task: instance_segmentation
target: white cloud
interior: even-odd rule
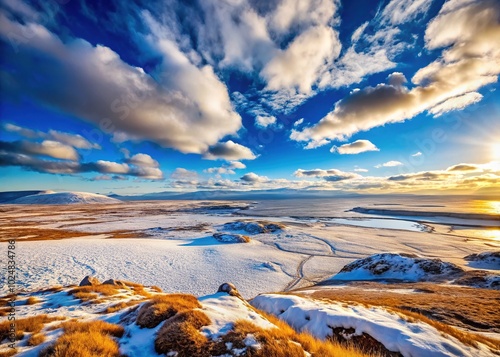
[[[203,172],[211,174],[220,174],[218,175],[224,174],[228,174],[232,175],[235,174],[235,171],[226,167],[213,167],[211,168],[210,168],[203,170]]]
[[[134,165],[144,167],[150,167],[155,168],[159,167],[159,163],[149,155],[148,154],[138,153],[127,159],[127,162]]]
[[[368,140],[356,140],[354,142],[342,145],[338,147],[334,145],[330,150],[331,153],[337,152],[340,154],[357,154],[369,151],[379,151],[379,149],[372,143]]]
[[[347,172],[342,171],[337,169],[329,169],[325,170],[323,169],[319,169],[307,170],[299,169],[294,172],[294,176],[299,177],[314,177],[321,178],[327,181],[331,182],[335,182],[352,179],[360,178],[361,176],[355,173]]]
[[[401,122],[433,108],[436,114],[455,109],[460,109],[479,100],[478,94],[471,94],[487,84],[495,83],[500,72],[500,50],[496,34],[500,34],[500,3],[493,1],[484,1],[479,4],[469,3],[454,7],[458,2],[454,1],[444,6],[440,13],[429,25],[426,32],[427,48],[432,49],[446,45],[450,46],[443,51],[442,57],[421,69],[413,76],[412,81],[415,87],[410,90],[399,82],[395,83],[389,77],[389,84],[380,84],[374,87],[367,87],[350,95],[336,103],[334,110],[321,119],[318,124],[300,131],[293,131],[291,139],[301,141],[318,141],[324,139],[344,139],[356,133],[390,123]]]
[[[252,160],[256,158],[255,154],[248,148],[242,145],[235,143],[231,140],[226,141],[228,142],[222,142],[210,147],[204,156],[205,159],[214,160],[220,159],[229,160]]]
[[[361,36],[369,24],[369,23],[370,22],[366,21],[355,30],[351,36],[351,42],[354,43],[358,42],[358,41],[361,37]]]
[[[411,155],[413,157],[418,157],[424,155],[420,152],[421,151],[417,152],[416,153]]]
[[[313,85],[327,68],[325,63],[330,63],[340,55],[341,45],[338,35],[332,28],[325,26],[317,26],[309,29],[301,34],[290,44],[286,50],[282,51],[273,58],[264,68],[261,73],[262,77],[266,79],[267,83],[266,89],[273,91],[277,91],[285,89],[305,93],[310,93]]]
[[[3,126],[4,130],[15,133],[24,137],[32,139],[46,139],[54,141],[80,149],[100,149],[101,147],[96,143],[92,143],[80,135],[64,132],[54,130],[50,130],[46,133],[41,131],[34,130],[9,123],[4,123]]]
[[[260,176],[252,172],[250,172],[240,177],[240,180],[246,183],[250,184],[261,183],[269,181],[269,178],[265,176]]]
[[[37,143],[25,141],[19,142],[20,148],[21,146],[23,152],[25,153],[37,155],[43,155],[48,156],[54,158],[68,160],[79,160],[79,155],[73,147],[54,141],[46,140],[40,143]]]
[[[94,46],[80,38],[65,42],[42,26],[32,23],[22,24],[11,20],[2,14],[0,18],[0,36],[8,42],[8,36],[23,38],[23,33],[33,34],[31,40],[18,43],[18,52],[26,60],[13,62],[15,66],[16,76],[8,75],[12,90],[19,89],[17,94],[28,95],[43,103],[88,121],[100,127],[103,131],[113,133],[119,138],[129,140],[149,140],[165,147],[170,147],[185,153],[203,153],[226,135],[235,133],[241,126],[241,117],[233,110],[226,87],[215,74],[211,66],[196,67],[179,49],[176,43],[165,37],[160,26],[152,22],[146,23],[153,32],[143,39],[143,46],[149,45],[150,51],[155,51],[162,59],[160,74],[153,79],[141,69],[128,65],[111,49],[100,45]],[[38,75],[44,77],[51,86],[40,91],[31,85],[31,72],[30,63],[40,55],[58,65],[51,67],[50,73],[40,71]],[[57,78],[65,78],[58,82]]]
[[[176,168],[170,177],[173,179],[178,180],[197,180],[199,176],[198,175],[196,171],[191,171],[184,168]]]
[[[476,92],[471,92],[463,95],[451,98],[431,108],[429,111],[432,114],[434,114],[434,117],[438,117],[450,111],[459,110],[463,109],[472,104],[479,102],[483,97],[482,95]]]
[[[393,161],[389,161],[382,164],[376,165],[375,168],[388,167],[392,167],[401,166],[404,164],[400,162],[392,160]]]
[[[302,118],[298,120],[293,123],[293,127],[297,127],[303,123],[304,122],[304,118]]]
[[[324,139],[317,141],[313,141],[309,142],[305,147],[304,145],[304,149],[308,150],[313,149],[326,145],[330,143],[330,140]]]
[[[276,124],[277,119],[273,116],[257,116],[255,119],[255,125],[262,128],[265,128],[272,125]]]
[[[357,172],[368,172],[369,170],[362,168],[355,168],[354,171]]]
[[[246,167],[246,165],[238,161],[231,161],[229,164],[228,168],[233,169],[245,169]]]
[[[432,0],[392,0],[384,9],[381,14],[383,22],[389,22],[393,25],[399,25],[406,22],[413,20],[420,17],[428,11],[432,3]]]

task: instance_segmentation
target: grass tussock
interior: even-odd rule
[[[285,322],[272,315],[259,311],[259,312],[278,328],[272,329],[263,329],[248,321],[238,321],[235,325],[233,332],[238,336],[254,335],[257,341],[261,343],[262,349],[252,352],[251,356],[262,357],[272,356],[277,357],[295,356],[302,355],[304,350],[316,357],[329,356],[358,357],[374,357],[379,355],[372,353],[368,353],[364,352],[352,345],[343,345],[327,340],[323,341],[306,332],[298,332]],[[298,346],[300,349],[298,354],[292,354]]]
[[[77,332],[90,333],[94,331],[98,331],[105,334],[115,337],[119,338],[123,336],[124,332],[124,328],[119,325],[109,323],[104,321],[98,320],[83,322],[75,320],[71,320],[66,322],[61,323],[59,327],[63,329],[66,334],[76,333]]]
[[[29,345],[27,346],[36,346],[44,342],[46,338],[44,334],[42,333],[35,333],[37,334],[32,334],[28,340],[27,344]]]
[[[0,357],[9,357],[13,356],[17,354],[17,349],[11,349],[4,351],[0,351]]]
[[[26,304],[29,305],[33,305],[41,302],[41,300],[35,297],[32,296],[30,297],[26,300]]]
[[[57,340],[55,344],[47,347],[40,352],[39,357],[65,357],[69,356],[88,357],[117,357],[121,356],[119,352],[119,347],[116,341],[112,338],[110,336],[94,331],[90,333],[84,333],[80,332],[71,334],[64,335]]]
[[[158,332],[155,341],[155,349],[158,354],[167,354],[172,351],[177,351],[177,357],[189,357],[193,356],[204,357],[211,357],[210,350],[206,348],[209,342],[207,338],[200,333],[199,329],[211,323],[210,319],[200,310],[190,310],[179,313],[167,320]]]
[[[150,289],[156,292],[159,292],[160,293],[164,291],[159,287],[155,285],[153,286],[151,286]]]
[[[120,357],[119,346],[113,337],[119,338],[123,336],[124,332],[124,328],[119,325],[112,324],[99,320],[87,322],[81,322],[74,320],[70,320],[60,325],[64,332],[62,336],[58,338],[54,344],[41,351],[39,357],[61,357],[68,356],[91,357]]]
[[[322,289],[306,296],[319,299],[326,299],[350,304],[355,303],[367,306],[379,306],[385,308],[392,308],[418,312],[434,320],[463,329],[475,331],[500,333],[500,321],[498,317],[498,303],[499,293],[495,290],[474,288],[423,282],[416,283],[383,284],[375,282],[359,282],[350,284],[340,289]],[[400,289],[414,290],[414,293],[399,293]],[[300,295],[300,290],[293,293]]]
[[[45,324],[55,321],[60,321],[66,319],[63,317],[54,317],[44,314],[22,319],[16,319],[16,339],[21,341],[24,337],[25,333],[39,333],[43,329]],[[0,323],[0,342],[9,337],[9,333],[10,327],[11,322],[7,320]]]
[[[405,320],[413,323],[416,322],[423,322],[434,327],[437,330],[445,335],[452,336],[464,344],[478,348],[478,342],[498,351],[500,351],[500,340],[496,340],[485,336],[458,329],[454,327],[427,317],[421,313],[400,309],[392,308],[391,310],[395,312]]]
[[[179,313],[201,307],[201,306],[197,299],[193,295],[185,294],[169,294],[167,295],[158,295],[153,297],[141,307],[138,313],[136,322],[139,326],[147,328],[153,328],[163,321],[168,319]]]
[[[108,307],[102,312],[106,314],[107,314],[116,312],[124,309],[128,307],[134,306],[144,301],[144,299],[140,299],[142,300],[132,300],[125,302],[120,302],[114,305]]]

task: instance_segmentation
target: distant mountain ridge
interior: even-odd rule
[[[338,197],[359,196],[359,194],[342,191],[312,190],[300,190],[284,188],[279,189],[265,190],[237,191],[211,190],[188,192],[182,192],[166,191],[133,196],[127,195],[110,194],[109,197],[115,198],[126,201],[131,200],[252,200],[275,199],[310,198],[327,198]]]

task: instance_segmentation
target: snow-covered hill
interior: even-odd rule
[[[93,204],[97,203],[104,204],[112,204],[119,203],[122,201],[98,194],[83,192],[46,192],[48,193],[43,193],[22,197],[9,202],[9,204],[52,204],[56,205],[65,204]]]
[[[348,304],[291,295],[273,294],[260,295],[248,303],[231,283],[222,284],[217,293],[197,298],[187,294],[166,294],[156,287],[147,287],[130,282],[110,279],[102,283],[93,277],[85,277],[79,286],[57,287],[17,295],[16,307],[16,334],[10,335],[10,321],[0,322],[0,354],[7,356],[67,356],[71,355],[148,357],[161,355],[182,357],[291,356],[326,356],[367,357],[375,354],[383,356],[472,356],[485,357],[494,355],[498,349],[495,341],[476,340],[479,336],[448,328],[443,330],[430,325],[423,320],[406,317],[402,314],[379,307],[367,307],[356,304]],[[11,312],[9,296],[2,296],[0,300],[4,314]]]

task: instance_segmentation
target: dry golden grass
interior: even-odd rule
[[[152,298],[140,308],[137,318],[137,324],[142,327],[151,328],[155,327],[163,321],[177,314],[177,313],[186,311],[201,307],[201,306],[196,297],[188,294],[169,294],[167,295],[157,295]]]
[[[70,320],[60,324],[59,328],[62,328],[66,334],[76,333],[77,332],[88,333],[96,331],[119,338],[123,336],[124,330],[122,326],[105,322],[105,321],[98,320],[83,322],[76,320]]]
[[[108,323],[100,320],[85,322],[80,322],[75,320],[71,320],[61,324],[64,334],[52,345],[41,351],[39,357],[63,357],[68,356],[91,357],[118,357],[120,356],[118,343],[111,336],[119,338],[123,336],[124,330],[123,326]]]
[[[445,334],[453,337],[465,344],[474,347],[478,347],[478,342],[487,345],[487,346],[500,352],[500,340],[496,340],[488,337],[458,329],[449,325],[429,318],[417,312],[394,308],[390,308],[389,310],[396,312],[404,319],[410,322],[416,322],[420,321],[428,324]]]
[[[45,324],[54,321],[60,321],[66,319],[63,317],[53,317],[44,314],[22,319],[16,319],[16,339],[21,340],[26,332],[35,334],[40,332],[43,328]],[[2,341],[8,337],[9,333],[10,325],[11,321],[4,321],[0,323],[0,341]]]
[[[411,322],[421,321],[432,326],[445,335],[449,335],[470,346],[477,347],[478,342],[500,352],[500,341],[458,328],[458,327],[483,331],[500,331],[500,322],[498,318],[498,302],[500,298],[500,292],[493,290],[427,283],[414,283],[389,285],[369,282],[355,283],[341,289],[331,289],[319,290],[311,294],[305,295],[308,297],[331,300],[348,304],[359,304],[370,307],[374,306],[383,308],[397,313],[403,318]],[[392,289],[402,289],[414,289],[420,292],[410,293],[391,292]]]
[[[276,329],[264,330],[247,321],[239,321],[235,326],[234,331],[245,335],[251,332],[255,336],[262,336],[262,343],[266,343],[270,339],[277,341],[283,341],[279,344],[271,343],[271,349],[277,349],[277,351],[267,351],[268,355],[277,357],[286,356],[290,356],[295,355],[284,353],[279,351],[279,347],[285,344],[285,341],[293,341],[290,348],[294,349],[295,342],[301,345],[302,349],[317,357],[328,356],[363,357],[371,356],[374,357],[379,355],[375,353],[368,353],[364,352],[352,345],[342,345],[328,340],[324,341],[317,338],[306,332],[298,332],[285,322],[274,316],[258,310],[257,311],[277,327]],[[254,356],[269,356],[264,354]]]
[[[500,319],[498,319],[498,303],[500,299],[500,291],[431,283],[409,283],[387,284],[372,282],[356,282],[340,289],[320,289],[313,293],[303,296],[321,299],[324,298],[341,302],[363,304],[369,306],[379,306],[387,308],[396,308],[420,313],[432,319],[450,325],[475,331],[492,332],[500,333]],[[392,289],[415,289],[417,293],[401,293]],[[292,293],[300,295],[300,289]]]
[[[154,285],[155,286],[151,286],[150,289],[156,292],[159,292],[160,293],[164,291],[159,287]]]
[[[35,297],[32,296],[30,297],[26,300],[26,304],[29,305],[33,305],[41,302],[41,300]]]
[[[101,285],[86,286],[82,286],[76,287],[67,292],[68,294],[73,296],[83,301],[89,301],[93,300],[97,298],[99,294],[106,296],[111,296],[115,295],[119,293],[119,288],[127,288],[121,286],[119,287],[114,285],[106,284],[99,284]]]
[[[63,287],[61,286],[55,286],[48,288],[37,291],[40,293],[59,292],[63,290]]]
[[[204,326],[208,325],[212,322],[204,313],[199,310],[189,310],[177,314],[166,321],[157,334],[155,341],[155,349],[158,354],[166,354],[172,350],[178,352],[177,357],[189,357],[193,356],[202,357],[211,357],[210,350],[206,348],[209,342],[207,338],[200,333],[199,329]]]
[[[80,332],[69,334],[65,334],[56,341],[55,344],[44,349],[40,352],[39,357],[66,357],[70,356],[87,357],[118,357],[120,356],[118,343],[114,339],[107,335],[94,331],[90,333],[84,333]]]
[[[23,221],[23,227],[17,228],[1,228],[2,237],[0,238],[0,242],[4,242],[13,239],[18,239],[21,241],[58,240],[78,237],[89,235],[90,233],[66,230],[58,229],[50,229],[34,227],[27,227]],[[29,237],[27,238],[21,238],[23,237]]]
[[[121,302],[111,306],[108,307],[102,312],[107,314],[116,312],[117,311],[124,309],[128,307],[134,306],[146,300],[144,299],[140,299],[142,300],[132,300],[125,302]]]
[[[42,333],[35,333],[37,334],[32,334],[28,340],[27,344],[29,345],[27,346],[36,346],[44,342],[45,340],[45,335]]]
[[[0,351],[0,357],[9,357],[13,356],[17,354],[17,349],[10,349],[6,351]]]

